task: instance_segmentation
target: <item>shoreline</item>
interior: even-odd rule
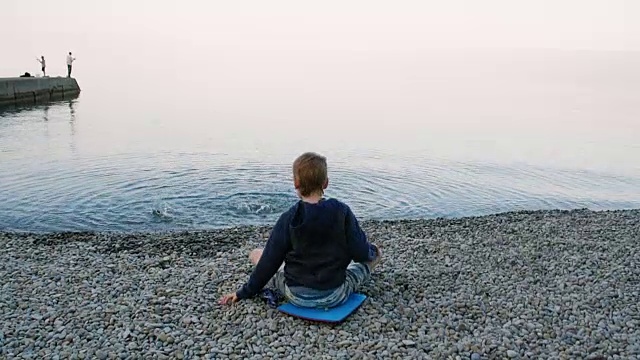
[[[107,235],[173,235],[203,233],[212,233],[223,232],[236,229],[249,229],[267,231],[275,224],[275,220],[269,224],[248,224],[232,225],[220,227],[185,229],[136,230],[132,231],[126,230],[74,230],[52,231],[12,230],[0,229],[0,234],[6,234],[14,236],[56,236],[67,235],[71,236],[78,235],[96,235],[100,234]],[[575,208],[571,209],[553,209],[531,210],[513,210],[480,215],[472,215],[445,217],[441,216],[436,217],[418,218],[386,219],[363,219],[359,216],[358,220],[361,226],[373,226],[386,224],[403,223],[425,223],[434,222],[436,223],[444,221],[451,222],[476,219],[480,220],[497,217],[524,215],[541,215],[560,214],[581,213],[583,212],[595,214],[619,213],[632,212],[640,212],[640,208],[607,209],[605,210],[592,210],[588,208]]]
[[[0,233],[0,357],[102,359],[174,358],[195,359],[224,358],[414,358],[419,359],[586,358],[640,358],[640,219],[640,209],[596,211],[580,210],[517,211],[474,217],[403,220],[360,221],[370,240],[383,246],[384,260],[361,292],[369,296],[361,308],[340,325],[313,324],[278,313],[256,298],[225,307],[217,305],[218,296],[241,286],[252,270],[246,255],[252,248],[263,246],[272,226],[243,226],[209,230],[124,233],[120,232]]]

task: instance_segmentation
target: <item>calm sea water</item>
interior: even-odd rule
[[[489,54],[381,54],[357,53],[299,58],[268,56],[230,67],[219,66],[206,74],[175,72],[160,75],[130,70],[107,76],[87,71],[77,77],[83,92],[76,100],[0,112],[0,230],[31,231],[101,230],[129,231],[209,228],[243,224],[270,224],[296,200],[291,181],[291,161],[303,151],[317,151],[329,157],[330,185],[326,195],[346,201],[361,219],[456,217],[525,209],[615,209],[640,207],[640,73],[637,54],[584,52],[493,53]]]

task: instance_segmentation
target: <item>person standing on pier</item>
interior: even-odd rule
[[[66,77],[71,77],[72,65],[73,61],[75,61],[75,58],[73,57],[71,52],[70,51],[67,57],[67,58],[68,76]]]
[[[43,73],[43,77],[46,76],[46,64],[44,56],[41,56],[41,59],[36,58],[39,63],[41,64],[41,68]]]

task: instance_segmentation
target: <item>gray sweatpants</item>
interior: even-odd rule
[[[323,291],[298,287],[291,288],[286,285],[283,268],[282,266],[270,281],[268,286],[278,289],[292,304],[302,307],[313,308],[330,308],[344,303],[352,293],[356,292],[370,277],[370,270],[368,266],[364,264],[351,262],[346,271],[346,278],[344,283],[336,289]]]

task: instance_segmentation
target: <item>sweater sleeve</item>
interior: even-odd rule
[[[267,242],[260,259],[258,263],[255,267],[247,282],[235,293],[239,299],[246,299],[255,296],[268,282],[275,274],[284,261],[288,248],[287,234],[288,226],[288,213],[284,213],[276,223]]]
[[[371,244],[370,244],[365,233],[360,227],[358,222],[355,216],[349,207],[345,205],[346,209],[346,219],[345,226],[347,242],[351,257],[354,262],[368,262],[374,260],[377,255],[377,249]]]

